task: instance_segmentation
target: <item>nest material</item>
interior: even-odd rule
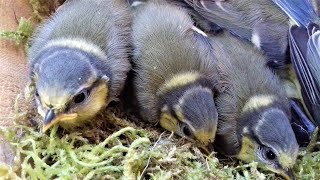
[[[139,128],[133,123],[125,119],[121,119],[116,116],[115,112],[118,108],[109,108],[94,120],[99,124],[103,124],[102,126],[89,130],[90,128],[72,133],[68,133],[57,126],[53,127],[48,135],[39,132],[34,128],[23,125],[17,125],[14,130],[7,131],[6,136],[15,148],[17,152],[17,161],[16,165],[22,165],[8,170],[6,176],[36,179],[51,179],[55,178],[70,179],[91,179],[92,177],[102,179],[179,179],[229,179],[239,177],[248,177],[256,179],[264,178],[266,176],[257,170],[256,163],[234,167],[223,166],[214,155],[208,157],[201,153],[201,151],[190,143],[175,137],[170,134],[161,132],[161,129],[154,127],[148,127],[144,130]],[[108,129],[112,123],[112,129]],[[275,177],[271,173],[270,177]],[[105,134],[106,138],[102,138]]]
[[[16,166],[10,168],[0,167],[0,176],[11,178],[52,179],[56,178],[69,179],[89,179],[93,178],[104,179],[270,179],[281,178],[273,173],[261,170],[257,168],[257,163],[244,164],[233,162],[229,159],[219,161],[214,153],[208,156],[204,154],[196,147],[191,143],[174,135],[167,132],[163,132],[161,128],[140,122],[133,122],[134,117],[125,114],[118,106],[110,107],[105,110],[93,120],[92,126],[77,129],[72,131],[71,133],[56,126],[52,128],[49,134],[44,134],[38,131],[33,122],[38,122],[30,96],[27,100],[18,101],[20,112],[17,116],[17,124],[14,129],[6,130],[6,136],[16,150]],[[301,150],[300,155],[294,170],[297,179],[320,179],[320,152],[307,153]]]
[[[36,21],[40,22],[45,19],[48,15],[52,14],[65,0],[29,0],[29,4],[30,4],[33,10],[33,14],[32,18]]]

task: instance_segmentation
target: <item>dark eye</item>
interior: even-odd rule
[[[177,120],[179,120],[177,115],[175,111],[171,108],[170,107],[170,112],[171,116]]]
[[[217,92],[213,92],[213,98],[216,99],[219,95],[219,93]]]
[[[35,92],[35,96],[38,97],[39,97],[39,94],[37,89]]]
[[[86,98],[86,94],[83,92],[79,93],[79,94],[75,96],[74,101],[74,103],[79,104],[77,103],[82,103]]]
[[[265,151],[265,157],[269,160],[275,160],[276,156],[274,152],[270,149],[269,149]]]
[[[192,135],[191,130],[190,131],[189,127],[186,126],[188,125],[184,125],[182,128],[182,130],[183,134],[189,137]]]

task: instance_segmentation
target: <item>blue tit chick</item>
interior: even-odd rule
[[[37,104],[39,114],[44,118],[43,123],[43,131],[46,131],[55,124],[59,124],[64,128],[71,128],[84,125],[111,101],[116,100],[124,85],[127,74],[131,67],[128,56],[130,52],[129,45],[130,37],[131,15],[126,3],[118,0],[71,0],[63,4],[56,13],[37,29],[34,36],[31,47],[28,54],[30,70],[30,79],[35,89],[35,97]]]
[[[250,44],[249,44],[225,32],[211,37],[211,41],[217,63],[220,76],[226,90],[220,93],[215,99],[219,117],[217,134],[214,144],[215,150],[229,157],[234,157],[246,162],[250,162],[254,161],[258,162],[260,167],[268,169],[279,174],[288,179],[293,179],[293,174],[291,169],[295,163],[298,153],[299,147],[294,133],[289,122],[291,117],[289,102],[284,89],[278,78],[265,64],[265,56]]]
[[[144,3],[142,7],[137,8],[136,15],[133,21],[133,30],[132,34],[134,51],[133,54],[133,68],[135,75],[134,85],[141,115],[143,119],[148,122],[159,122],[162,127],[190,140],[203,147],[214,141],[217,125],[218,116],[213,97],[220,91],[217,83],[218,76],[215,62],[212,58],[212,52],[209,41],[203,32],[193,26],[193,22],[188,14],[184,11],[178,8],[162,2],[154,2]]]

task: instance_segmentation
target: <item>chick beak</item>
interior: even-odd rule
[[[44,119],[44,123],[45,125],[50,124],[50,123],[56,116],[54,111],[51,107],[47,112]]]
[[[286,171],[283,171],[280,173],[285,179],[290,180],[294,180],[295,179],[294,176],[292,169],[290,169]]]
[[[77,113],[69,114],[60,114],[57,116],[53,109],[50,108],[47,112],[44,119],[43,132],[45,132],[49,129],[55,124],[59,122],[64,121],[75,120],[77,117]]]

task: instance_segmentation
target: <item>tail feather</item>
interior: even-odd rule
[[[320,28],[316,25],[315,25],[311,27],[309,26],[308,28],[310,36],[311,35],[308,41],[307,47],[307,58],[309,61],[311,70],[314,75],[314,77],[318,84],[319,90],[320,88],[320,47]]]
[[[310,36],[307,45],[307,55],[308,65],[309,65],[312,76],[315,82],[315,88],[316,94],[317,96],[315,98],[312,102],[312,110],[314,118],[314,119],[318,120],[319,125],[320,123],[320,30],[319,26],[312,24],[311,23],[308,27],[308,31]]]

